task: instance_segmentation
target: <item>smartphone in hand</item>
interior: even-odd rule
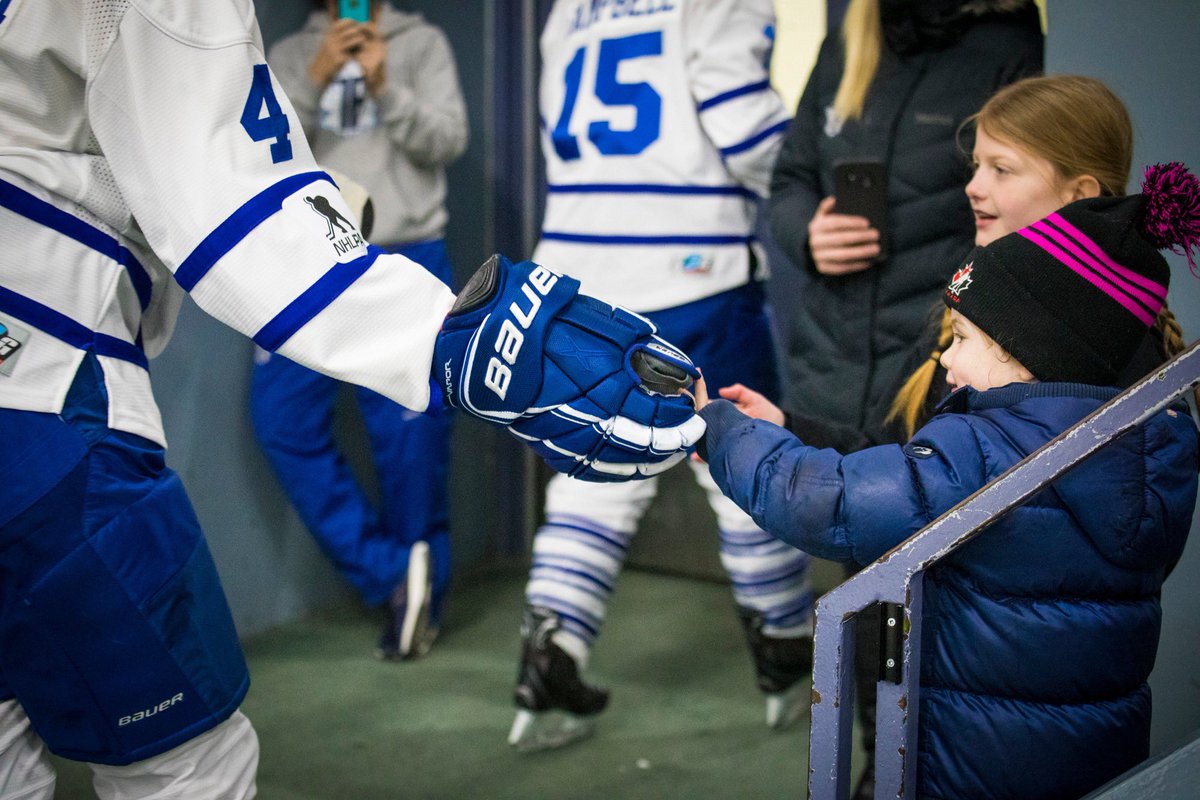
[[[362,23],[370,21],[370,0],[339,0],[339,18],[347,18]]]
[[[835,165],[833,171],[835,204],[834,213],[865,217],[880,234],[880,254],[873,260],[881,261],[887,258],[889,234],[887,196],[887,173],[885,164],[878,161],[861,161],[857,162],[843,162]]]

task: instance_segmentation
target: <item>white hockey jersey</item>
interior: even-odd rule
[[[768,63],[774,37],[772,0],[557,0],[541,36],[542,68],[540,106],[547,175],[547,208],[534,260],[582,279],[584,292],[641,312],[677,306],[746,284],[750,280],[755,198],[764,195],[790,116],[768,82]]]
[[[164,442],[161,421],[151,393],[146,360],[163,350],[185,290],[204,310],[273,351],[340,379],[370,387],[415,410],[427,407],[433,341],[454,296],[419,265],[365,244],[350,220],[352,216],[330,178],[315,165],[291,106],[267,68],[251,0],[0,0],[0,371],[0,407],[58,413],[85,350],[95,352],[104,371],[111,427]]]

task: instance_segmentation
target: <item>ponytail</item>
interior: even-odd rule
[[[912,438],[920,424],[925,421],[921,418],[927,403],[941,355],[950,346],[952,339],[951,316],[950,308],[946,308],[942,315],[938,334],[936,347],[925,361],[907,379],[897,394],[885,419],[889,423],[899,420],[903,426],[906,439]]]
[[[1161,336],[1163,355],[1165,360],[1172,358],[1184,350],[1186,345],[1182,328],[1172,311],[1164,304],[1158,314],[1154,326]]]
[[[1183,351],[1187,345],[1182,328],[1172,311],[1165,304],[1160,310],[1157,316],[1154,328],[1159,334],[1163,361],[1169,360]],[[1192,390],[1192,395],[1199,410],[1200,408],[1200,386]]]

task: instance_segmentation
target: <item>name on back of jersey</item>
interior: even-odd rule
[[[673,11],[678,7],[678,0],[579,0],[574,13],[569,33],[574,33],[585,30],[598,22],[608,19],[618,19],[628,17],[641,17]]]

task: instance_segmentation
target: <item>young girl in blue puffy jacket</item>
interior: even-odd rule
[[[1182,553],[1197,498],[1197,429],[1184,406],[1167,408],[1071,471],[926,573],[917,792],[927,798],[1079,798],[1148,756],[1151,706],[1149,683],[1160,631],[1159,591],[1166,572]],[[1113,384],[1132,358],[1165,301],[1170,274],[1160,247],[1191,251],[1200,236],[1200,183],[1178,163],[1149,169],[1140,195],[1081,200],[969,254],[945,288],[944,301],[953,314],[954,341],[940,358],[954,391],[933,419],[905,445],[881,446],[846,455],[809,447],[781,427],[744,416],[727,400],[703,405],[708,431],[701,449],[720,488],[771,534],[817,556],[867,565],[1119,393]]]

